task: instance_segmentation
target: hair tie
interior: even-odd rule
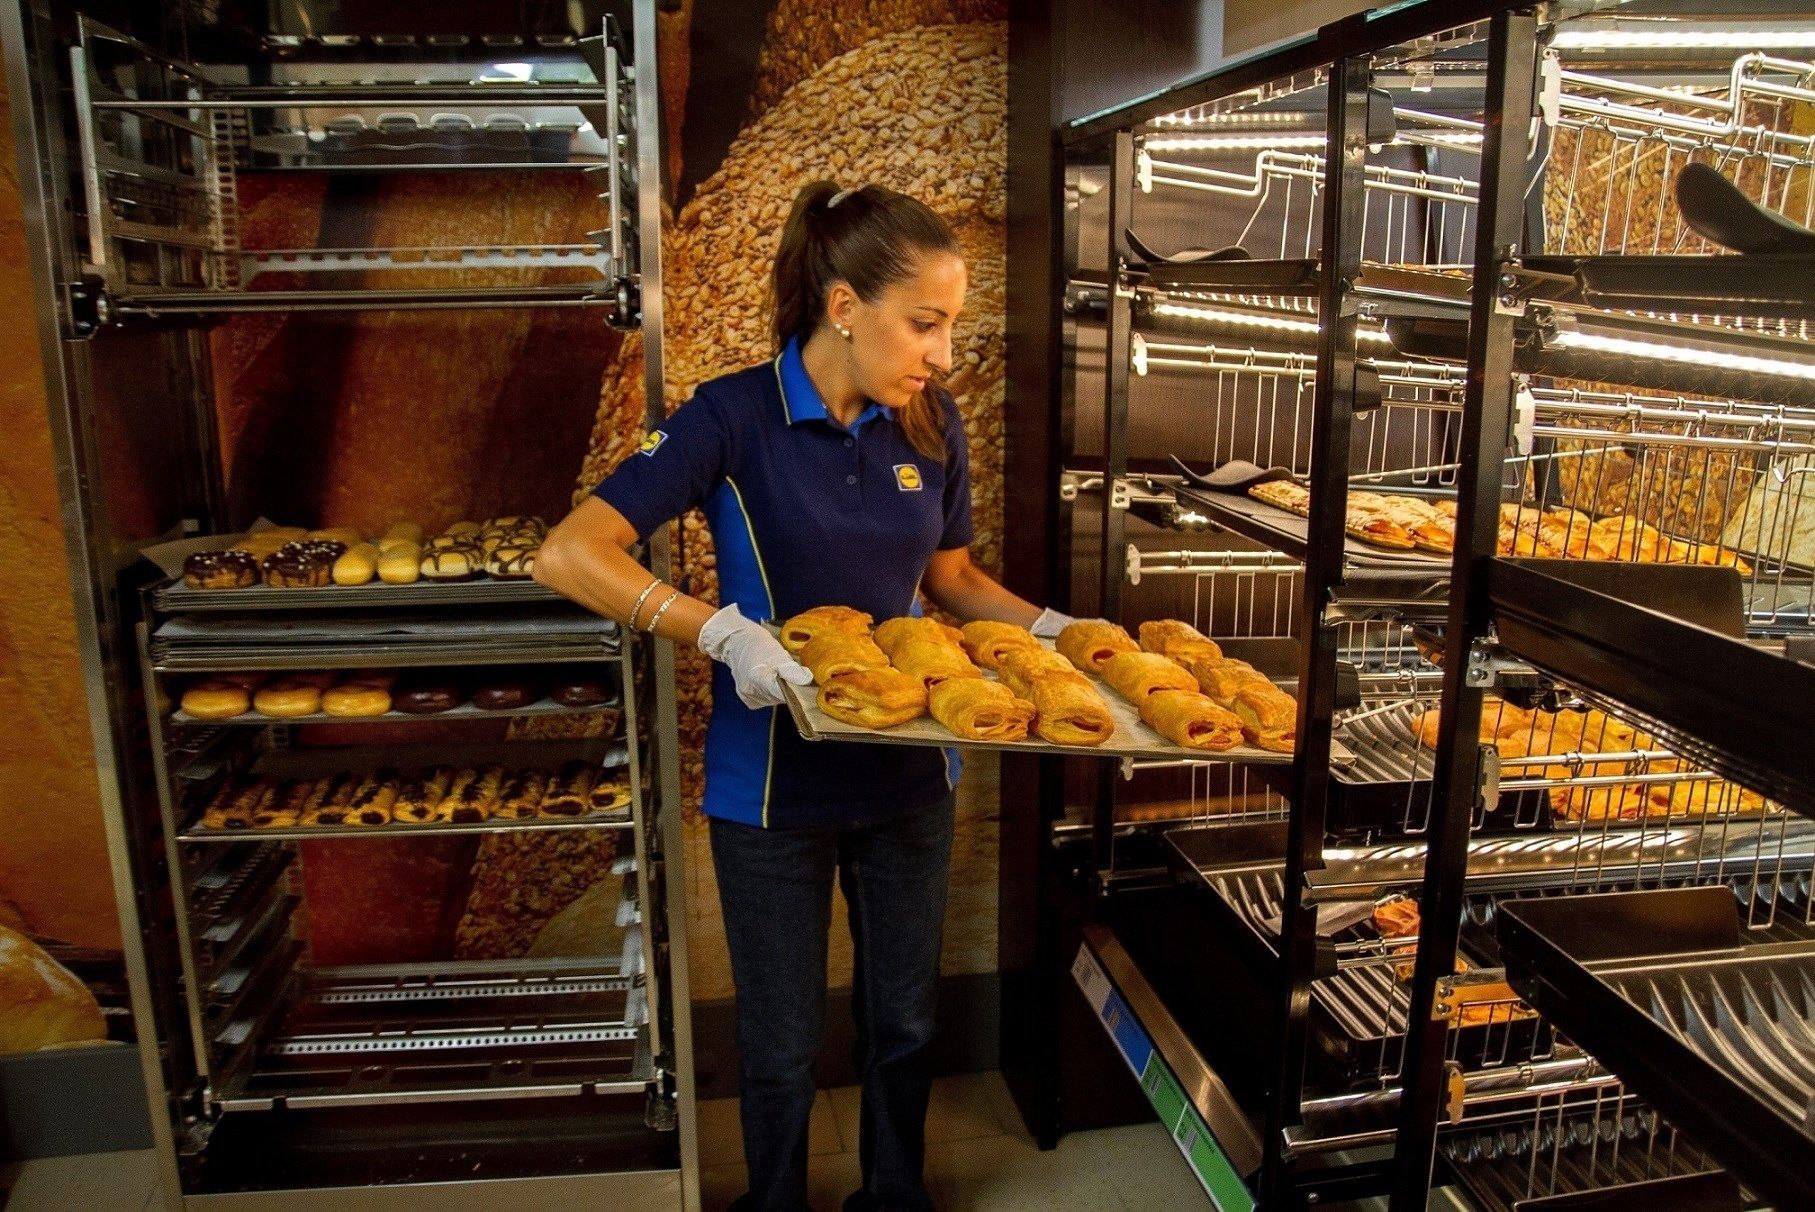
[[[841,202],[857,191],[853,189],[842,189],[833,195],[827,203],[827,210],[833,209]]]

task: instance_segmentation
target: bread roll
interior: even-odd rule
[[[812,608],[788,619],[780,628],[780,639],[787,651],[798,656],[802,649],[822,632],[827,630],[852,634],[866,634],[873,618],[868,614],[845,606],[832,605]]]
[[[388,527],[379,544],[382,549],[386,543],[405,542],[420,545],[424,537],[423,527],[413,522],[397,522]]]
[[[1056,649],[1080,668],[1101,674],[1103,663],[1116,654],[1138,652],[1139,647],[1123,628],[1118,625],[1101,621],[1087,620],[1072,623],[1062,630],[1055,642]]]
[[[414,543],[400,542],[382,551],[378,564],[378,576],[385,584],[412,584],[420,578],[422,549]]]
[[[106,1021],[90,989],[24,934],[0,924],[0,1054],[26,1052],[107,1039]]]
[[[347,586],[363,585],[371,581],[376,573],[380,552],[376,546],[366,543],[359,543],[351,547],[336,560],[332,567],[332,579],[336,585]]]

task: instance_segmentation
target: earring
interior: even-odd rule
[[[848,341],[852,339],[852,331],[847,327],[834,325],[835,331],[844,339]]]

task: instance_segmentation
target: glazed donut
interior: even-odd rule
[[[283,718],[289,718],[317,714],[320,710],[322,692],[317,686],[284,678],[259,690],[254,697],[253,705],[262,714]]]
[[[184,692],[181,699],[182,709],[191,716],[206,719],[229,718],[246,712],[250,706],[250,697],[247,688],[222,681],[210,680],[195,684]]]
[[[385,688],[357,682],[336,686],[321,693],[320,708],[326,714],[339,717],[365,717],[383,715],[391,709],[391,695]]]

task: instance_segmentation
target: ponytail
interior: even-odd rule
[[[962,257],[962,249],[947,223],[921,201],[877,185],[844,191],[830,180],[815,180],[796,194],[775,258],[771,290],[772,331],[777,354],[796,337],[804,344],[825,319],[830,288],[843,280],[865,303],[873,303],[886,287],[910,275],[919,255],[941,251]],[[942,464],[948,459],[941,408],[929,385],[900,410],[898,419],[915,451]]]

